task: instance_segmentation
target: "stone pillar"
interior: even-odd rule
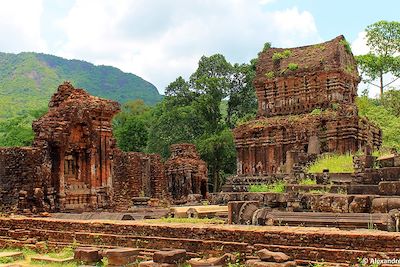
[[[96,208],[97,204],[97,199],[96,192],[95,188],[96,188],[98,183],[97,179],[97,175],[96,156],[96,150],[95,148],[91,148],[90,151],[90,181],[89,186],[91,195],[90,196],[90,203],[89,203],[91,208]]]
[[[59,200],[60,210],[64,210],[65,209],[66,201],[65,186],[64,167],[64,161],[65,153],[63,149],[61,150],[60,151],[59,170]]]

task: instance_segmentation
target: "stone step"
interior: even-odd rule
[[[339,213],[317,212],[292,212],[272,211],[267,213],[266,219],[260,218],[262,224],[273,225],[303,226],[326,227],[336,227],[342,229],[372,228],[382,230],[388,230],[388,225],[390,221],[390,216],[385,213],[380,214],[378,213],[373,214],[363,213]]]
[[[37,263],[44,262],[49,264],[53,263],[54,264],[63,264],[71,262],[75,261],[74,260],[74,258],[72,257],[60,259],[56,258],[52,258],[47,256],[33,256],[35,257],[31,257],[31,262],[33,262]]]
[[[0,252],[0,262],[3,259],[9,258],[13,260],[14,261],[19,260],[24,258],[24,256],[22,252]]]

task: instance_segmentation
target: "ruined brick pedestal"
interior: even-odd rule
[[[168,183],[169,192],[174,200],[187,199],[190,194],[201,194],[205,199],[207,192],[207,167],[205,162],[201,160],[199,155],[196,150],[195,145],[191,144],[176,144],[171,146],[171,157],[165,162],[165,173]]]

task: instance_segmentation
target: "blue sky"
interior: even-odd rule
[[[27,51],[43,52],[68,58],[81,59],[97,64],[111,65],[119,68],[126,72],[131,72],[141,76],[156,85],[160,92],[177,77],[181,75],[186,78],[196,69],[197,62],[202,55],[223,54],[231,62],[247,62],[256,55],[266,41],[270,42],[276,47],[291,47],[326,41],[342,33],[348,39],[355,54],[365,54],[368,50],[363,39],[363,31],[366,26],[380,20],[399,20],[400,1],[392,0],[352,0],[332,0],[328,1],[318,0],[124,0],[0,0],[0,34],[2,38],[0,45],[0,51],[16,53]],[[371,88],[371,95],[375,94],[375,89]]]
[[[355,40],[359,32],[363,31],[366,26],[380,20],[396,21],[400,21],[400,1],[396,0],[349,0],[345,1],[341,0],[277,0],[270,3],[266,8],[277,9],[284,9],[296,6],[303,10],[309,11],[313,16],[320,36],[325,40],[329,39],[342,33],[350,41]]]

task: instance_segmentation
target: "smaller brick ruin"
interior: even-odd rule
[[[197,153],[194,145],[186,144],[172,146],[172,156],[164,167],[160,155],[134,152],[124,152],[117,148],[112,132],[111,122],[114,115],[121,110],[117,102],[92,96],[82,89],[76,89],[68,82],[64,82],[50,100],[48,113],[33,123],[35,138],[32,147],[0,148],[0,209],[7,212],[26,211],[70,211],[103,210],[126,211],[133,205],[133,198],[158,198],[173,201],[184,202],[190,194],[200,194],[205,197],[207,190],[207,167]]]
[[[171,157],[165,162],[165,173],[167,177],[168,185],[168,190],[174,199],[185,199],[190,195],[201,195],[202,198],[205,198],[207,193],[207,167],[205,162],[201,160],[194,144],[176,144],[171,146]]]

